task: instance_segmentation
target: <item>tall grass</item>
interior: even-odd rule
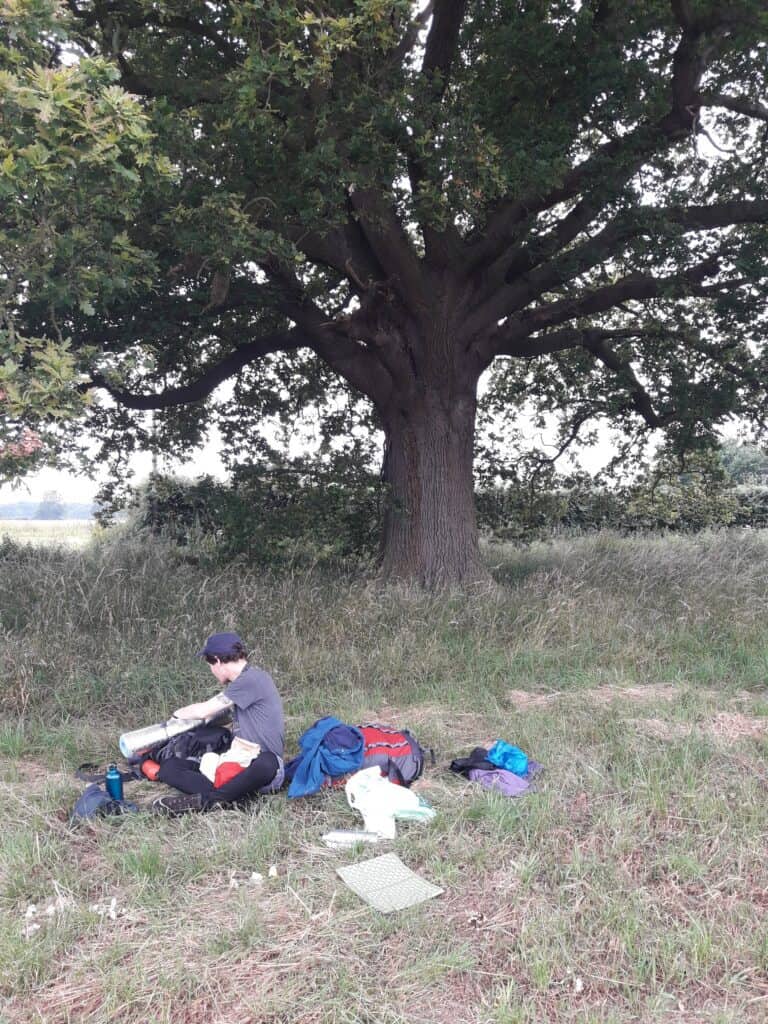
[[[0,536],[18,544],[31,544],[37,546],[62,545],[79,548],[86,546],[91,540],[95,531],[93,520],[83,519],[42,520],[0,519]]]
[[[768,534],[755,532],[624,538],[608,534],[488,551],[496,582],[471,593],[434,595],[316,571],[280,577],[233,565],[215,571],[159,542],[124,538],[78,551],[5,545],[0,551],[0,814],[0,1019],[5,1021],[188,1022],[507,1024],[514,1022],[757,1022],[765,1019],[768,939],[764,920],[768,697]],[[120,731],[159,719],[178,705],[209,694],[214,681],[193,654],[209,631],[234,628],[246,638],[285,696],[291,751],[300,732],[323,713],[351,721],[382,717],[410,727],[437,752],[438,764],[500,736],[516,742],[547,766],[540,790],[515,802],[484,792],[437,767],[429,770],[422,791],[439,812],[432,826],[403,828],[394,848],[407,863],[446,889],[444,897],[392,918],[377,917],[337,882],[336,864],[372,854],[329,852],[318,840],[325,829],[357,826],[341,792],[328,792],[302,802],[270,797],[249,813],[223,812],[171,821],[140,815],[72,831],[64,819],[79,789],[70,772],[81,761],[114,758]],[[31,902],[42,908],[57,891],[64,905],[28,935],[24,916]],[[272,863],[278,878],[251,882]]]
[[[748,688],[763,685],[767,674],[766,625],[768,618],[768,533],[726,533],[631,539],[602,535],[492,552],[498,584],[467,595],[432,596],[406,588],[383,588],[372,582],[313,573],[284,577],[258,574],[236,565],[210,572],[159,541],[128,539],[83,550],[8,548],[0,560],[0,666],[5,710],[52,725],[79,719],[112,721],[114,729],[161,715],[210,686],[193,653],[211,630],[237,629],[255,649],[257,659],[278,677],[291,713],[299,719],[335,707],[371,705],[383,700],[433,701],[458,709],[470,693],[475,710],[493,708],[511,686],[534,690],[575,689],[609,683],[686,682],[692,685]]]

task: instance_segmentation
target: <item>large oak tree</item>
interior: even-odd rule
[[[763,0],[434,0],[427,5],[379,0],[200,2],[193,0],[67,0],[71,47],[85,56],[113,61],[125,90],[139,97],[174,174],[154,179],[129,230],[131,244],[154,255],[152,282],[100,295],[92,314],[62,302],[57,328],[68,336],[91,388],[107,390],[122,410],[165,410],[189,425],[212,413],[209,396],[226,378],[237,378],[234,402],[255,415],[267,365],[288,390],[303,375],[339,379],[370,403],[386,438],[383,470],[390,496],[383,548],[384,572],[434,585],[482,576],[473,499],[473,452],[480,376],[496,365],[495,399],[514,403],[530,393],[547,409],[562,409],[565,440],[593,417],[607,417],[629,430],[665,428],[684,446],[733,414],[761,422],[766,395],[765,303],[768,196],[766,161],[768,16]],[[50,306],[29,297],[24,312],[35,336],[51,334]]]

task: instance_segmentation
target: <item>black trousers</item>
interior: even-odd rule
[[[185,793],[202,795],[204,805],[209,806],[216,803],[239,801],[257,793],[274,779],[279,769],[279,763],[277,757],[269,751],[263,751],[245,769],[222,786],[215,788],[210,780],[200,772],[197,762],[182,758],[169,758],[160,762],[160,770],[156,779]]]

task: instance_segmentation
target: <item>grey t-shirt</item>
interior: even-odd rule
[[[247,664],[242,673],[223,690],[224,696],[233,703],[233,732],[246,740],[257,743],[263,748],[282,758],[284,750],[284,717],[282,701],[270,674]]]

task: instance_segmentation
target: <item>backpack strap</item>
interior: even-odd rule
[[[106,774],[99,770],[99,765],[95,763],[83,763],[74,773],[75,777],[83,781],[91,783],[105,783],[106,779]],[[138,766],[133,766],[127,771],[120,771],[120,775],[123,783],[144,778],[143,777]]]

